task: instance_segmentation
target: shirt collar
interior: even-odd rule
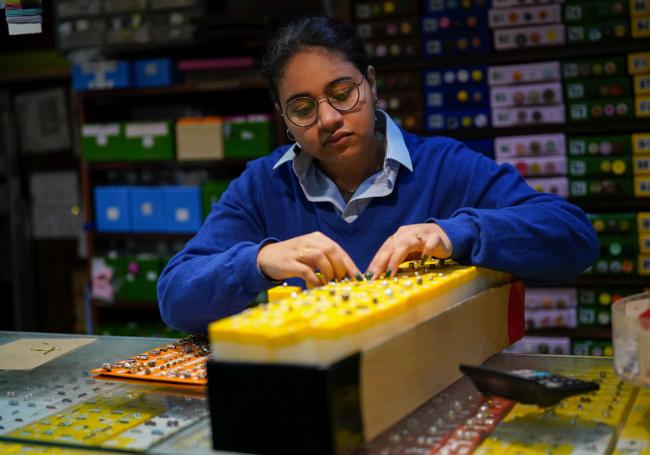
[[[409,152],[400,129],[385,111],[380,111],[386,118],[386,135],[387,143],[386,154],[384,162],[384,168],[389,160],[395,161],[408,169],[412,172],[413,168]],[[308,153],[297,153],[298,144],[294,143],[280,158],[273,166],[274,170],[286,162],[294,160],[294,170],[298,176],[302,175],[306,172],[313,159]]]

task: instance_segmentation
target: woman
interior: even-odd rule
[[[351,26],[326,16],[299,20],[280,30],[266,54],[263,70],[274,101],[285,122],[292,145],[280,147],[268,156],[249,163],[241,176],[231,184],[194,238],[170,261],[160,277],[158,288],[161,314],[167,324],[186,331],[204,331],[209,322],[243,310],[258,293],[286,279],[319,285],[316,269],[329,279],[390,276],[408,256],[452,258],[462,264],[473,264],[509,272],[533,284],[567,281],[590,265],[597,256],[597,239],[583,211],[558,197],[533,191],[510,165],[499,165],[451,139],[442,137],[424,138],[400,130],[387,114],[377,109],[376,71],[367,62],[364,47]]]

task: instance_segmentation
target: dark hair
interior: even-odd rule
[[[268,83],[272,98],[274,102],[279,102],[278,86],[283,74],[285,65],[294,54],[310,46],[321,47],[333,51],[339,52],[363,74],[367,71],[368,61],[363,42],[356,33],[353,26],[345,22],[326,16],[317,16],[298,19],[281,28],[274,36],[271,41],[262,62],[262,74]]]

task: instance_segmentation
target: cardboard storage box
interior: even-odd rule
[[[224,158],[223,118],[219,117],[190,117],[178,119],[176,126],[176,148],[178,160],[219,160]]]
[[[489,66],[489,85],[508,85],[552,81],[561,80],[560,65],[558,61],[511,65],[497,66]]]
[[[596,22],[567,25],[566,32],[566,42],[569,44],[598,42],[604,42],[617,41],[629,39],[630,35],[630,28],[629,19],[621,19],[617,20],[601,20]]]
[[[632,150],[634,154],[643,154],[650,153],[650,133],[636,133],[632,135]]]
[[[650,73],[650,52],[638,52],[636,53],[628,53],[628,73],[631,74]]]
[[[565,155],[565,145],[566,139],[563,133],[557,134],[534,135],[520,136],[508,136],[495,138],[495,158],[502,159],[526,156],[538,156],[561,155]]]
[[[592,77],[601,77],[626,76],[626,65],[624,56],[615,56],[613,57],[602,57],[564,61],[562,64],[562,80]]]
[[[374,438],[460,377],[459,363],[479,364],[519,339],[524,333],[523,285],[517,282],[488,289],[462,301],[451,304],[435,315],[404,331],[327,366],[227,362],[212,359],[208,361],[209,391],[213,445],[215,449],[239,452],[278,454],[343,454]]]

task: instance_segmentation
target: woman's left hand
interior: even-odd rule
[[[385,272],[388,277],[394,275],[399,265],[410,257],[414,256],[425,259],[432,257],[443,259],[449,258],[452,254],[452,246],[448,236],[440,226],[434,223],[422,223],[402,226],[383,243],[368,266],[367,275],[378,277]]]

